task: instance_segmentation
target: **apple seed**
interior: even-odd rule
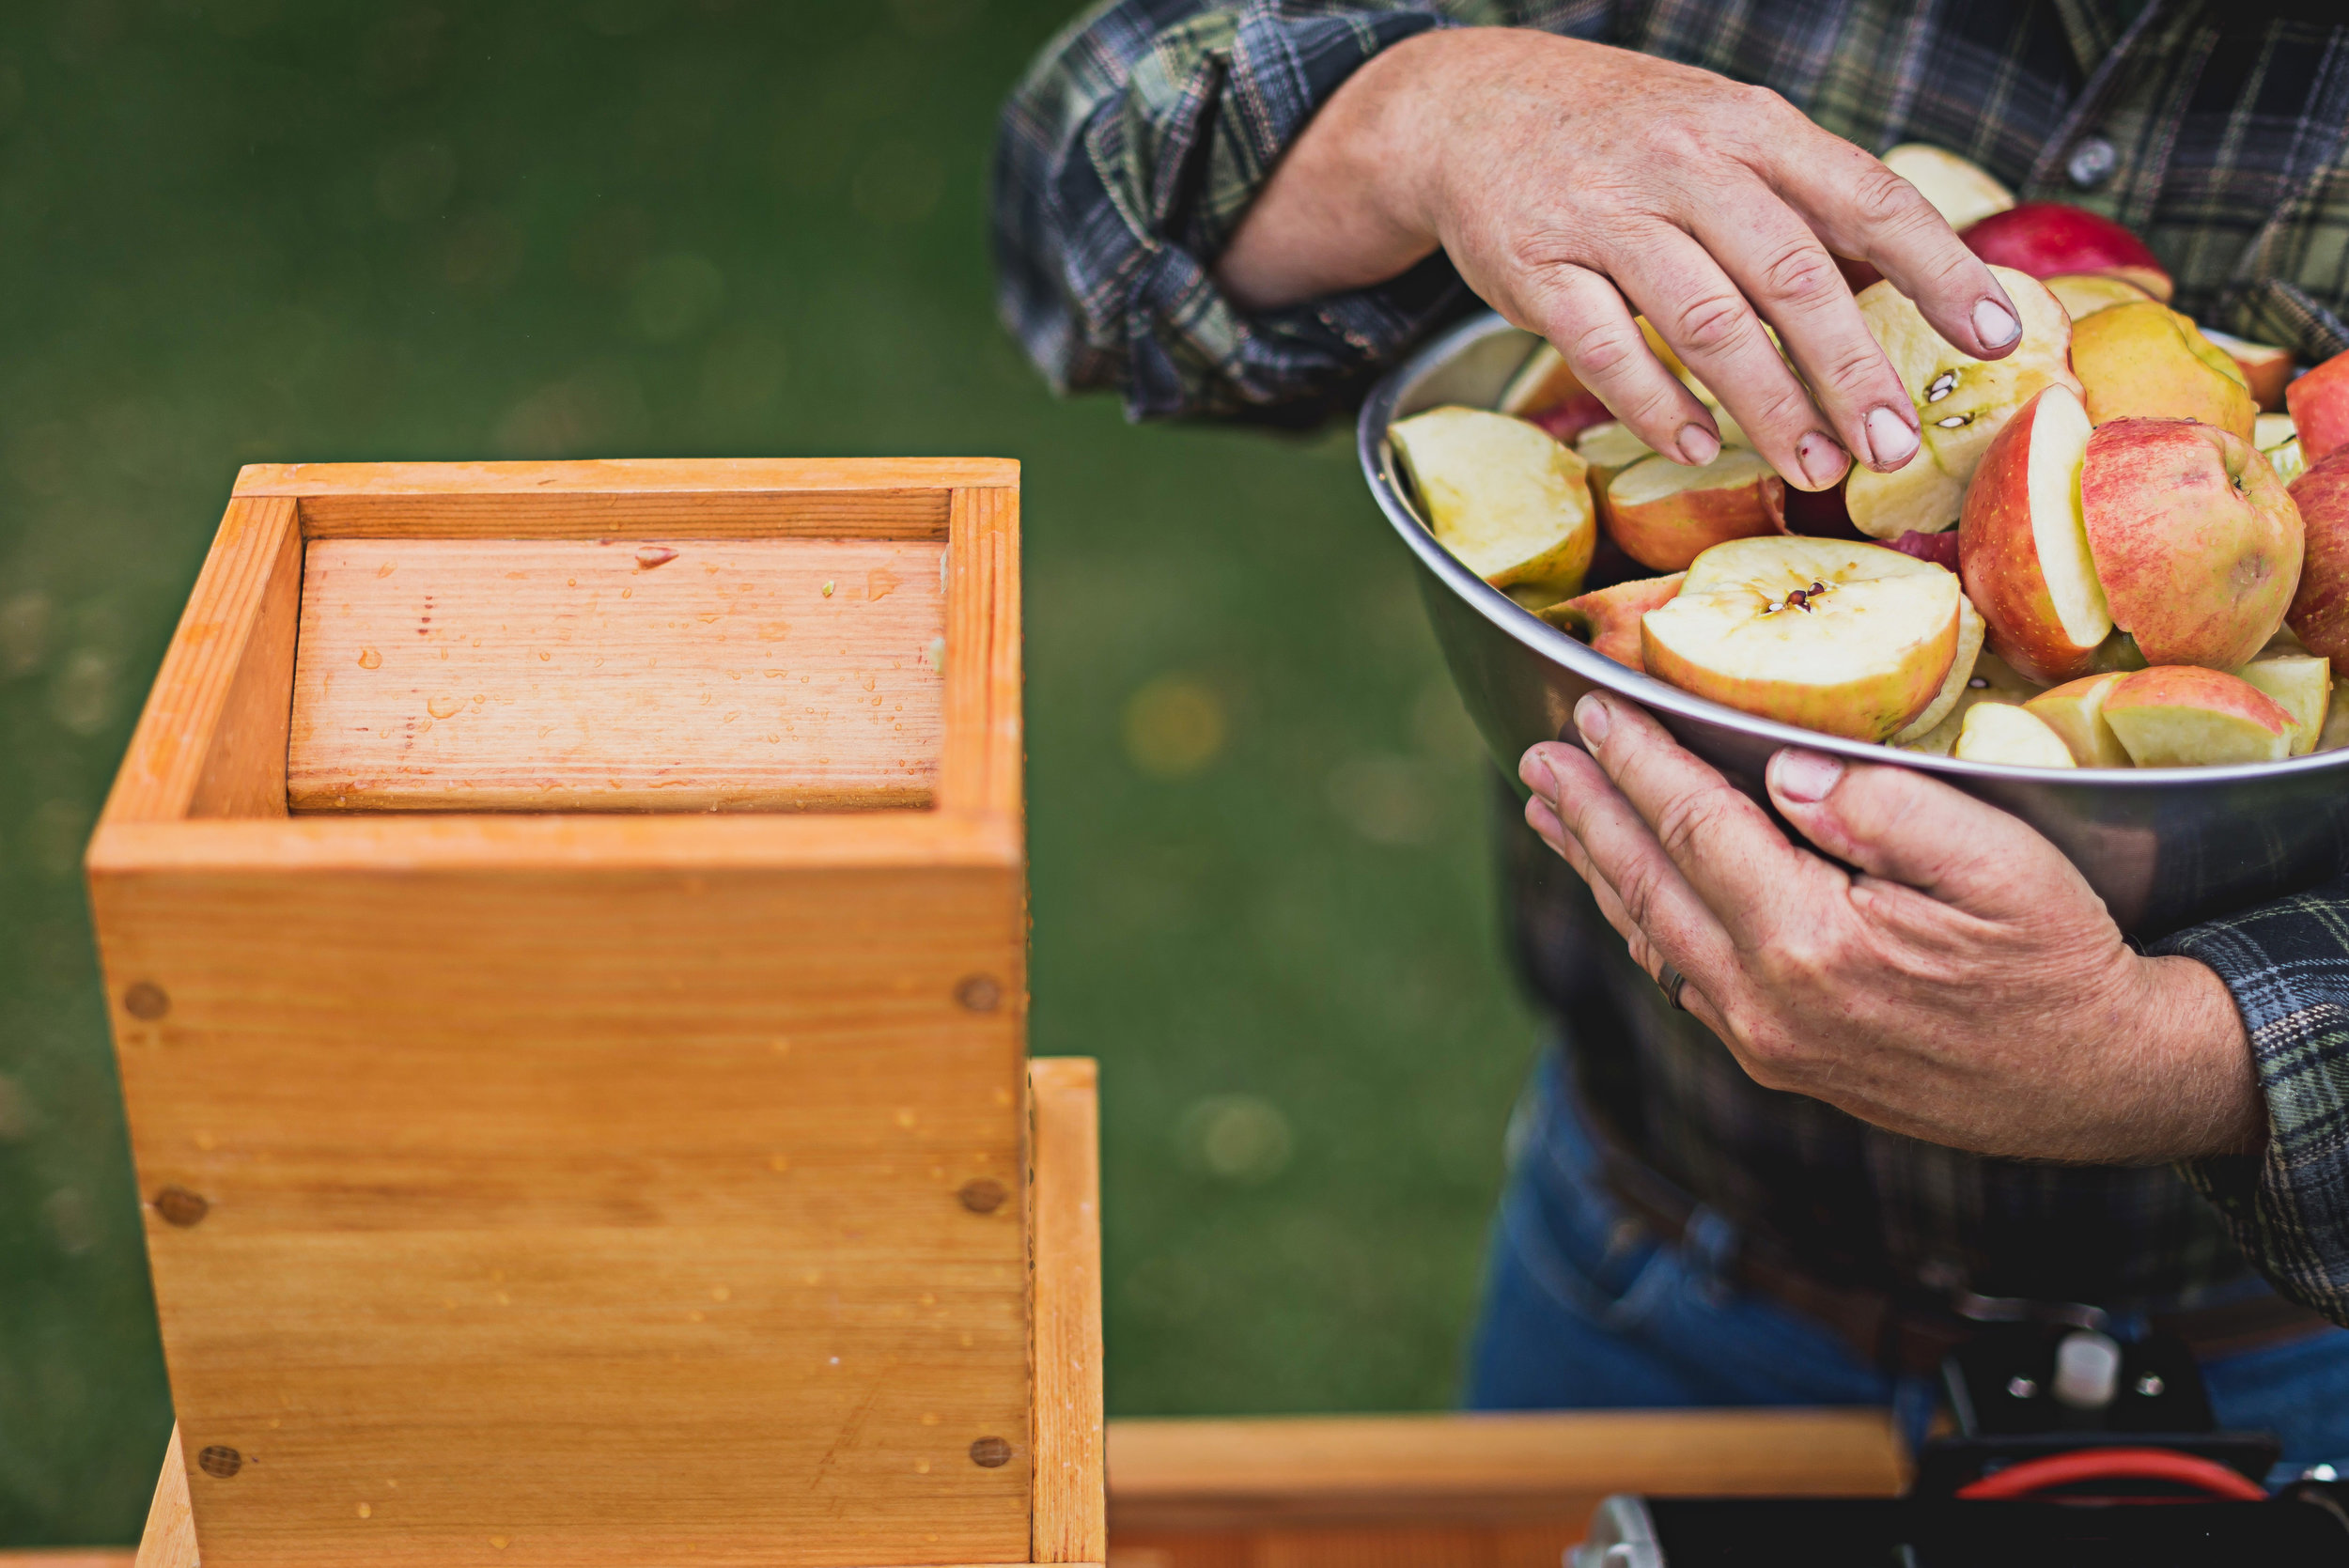
[[[1926,398],[1928,403],[1938,402],[1952,394],[1955,388],[1958,374],[1953,370],[1943,371],[1927,388]]]

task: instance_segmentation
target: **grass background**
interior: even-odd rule
[[[1396,550],[1353,474],[1347,439],[1126,427],[1112,400],[1054,403],[994,323],[986,255],[986,177],[998,100],[1067,13],[1067,0],[899,0],[858,6],[684,0],[407,5],[325,0],[22,0],[0,9],[0,1545],[133,1540],[170,1417],[76,856],[241,460],[583,455],[996,453],[1025,461],[1035,1049],[1104,1059],[1109,1402],[1121,1414],[1432,1406],[1451,1398],[1506,1112],[1532,1032],[1498,957],[1484,846],[1485,767],[1441,675]]]

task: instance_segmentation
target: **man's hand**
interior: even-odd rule
[[[1910,768],[1855,764],[1792,749],[1773,757],[1766,776],[1773,802],[1808,840],[1860,875],[1791,844],[1761,810],[1630,703],[1593,693],[1578,706],[1575,721],[1591,754],[1565,744],[1535,745],[1522,758],[1529,822],[1589,884],[1602,911],[1652,975],[1667,961],[1687,976],[1682,1003],[1720,1036],[1758,1083],[1811,1095],[1891,1130],[1989,1156],[2141,1164],[2259,1148],[2267,1130],[2243,1024],[2228,991],[2211,970],[2189,959],[2137,955],[2070,862],[2022,822]]]
[[[1914,404],[1867,330],[1830,253],[1874,263],[1952,344],[1982,359],[2002,356],[2020,337],[2015,307],[1992,274],[1913,188],[1859,147],[1820,130],[1774,92],[1627,51],[1524,30],[1467,27],[1423,34],[1378,55],[1337,91],[1286,154],[1217,263],[1217,280],[1241,304],[1262,309],[1386,281],[1442,246],[1470,286],[1501,315],[1555,343],[1586,386],[1653,448],[1693,464],[1710,460],[1720,445],[1716,421],[1644,344],[1632,318],[1638,310],[1738,420],[1761,455],[1798,489],[1826,489],[1846,473],[1850,452],[1882,472],[1901,468],[1920,446]],[[1776,327],[1803,379],[1786,365],[1761,325]]]

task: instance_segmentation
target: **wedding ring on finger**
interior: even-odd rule
[[[1688,1011],[1681,997],[1688,978],[1669,961],[1663,961],[1655,978],[1672,1009]]]

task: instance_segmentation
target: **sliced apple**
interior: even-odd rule
[[[2229,355],[2237,366],[2261,411],[2280,411],[2294,366],[2293,351],[2279,346],[2251,342],[2206,326],[2199,328],[2205,340]]]
[[[2253,443],[2281,481],[2289,487],[2306,469],[2303,451],[2296,429],[2289,414],[2263,412],[2255,421]]]
[[[2065,273],[2042,280],[2077,323],[2084,317],[2112,305],[2152,300],[2153,296],[2144,289],[2120,277],[2095,273]]]
[[[2146,660],[2155,666],[2194,664],[2226,671],[2251,660],[2283,622],[2302,575],[2305,526],[2293,498],[2248,442],[2210,426],[2181,420],[2126,419],[2102,425],[2091,435],[2080,472],[2080,509],[2090,552],[2114,625],[2133,636]]]
[[[1607,488],[1613,478],[1630,466],[1657,454],[1626,426],[1613,420],[1585,428],[1575,440],[1576,450],[1587,463],[1587,480],[1602,531],[1609,525]]]
[[[2290,751],[2295,727],[2292,714],[2276,701],[2239,677],[2217,670],[2184,665],[2158,666],[2123,676],[2103,702],[2103,714],[2139,768],[2212,766],[2282,760]]]
[[[2272,698],[2292,715],[2295,728],[2289,754],[2301,756],[2313,751],[2326,721],[2331,690],[2330,662],[2326,658],[2302,653],[2271,653],[2244,665],[2232,673]]]
[[[1984,644],[1985,623],[1961,591],[1957,644],[1952,661],[1937,696],[1911,722],[1890,737],[1890,745],[1908,745],[1929,734],[1958,707],[1968,691]]]
[[[2202,335],[2191,319],[2153,301],[2109,306],[2079,319],[2073,328],[2072,361],[2091,420],[2099,426],[2122,417],[2197,419],[2251,441],[2258,409],[2246,378],[2232,357]]]
[[[1921,424],[1921,449],[1905,467],[1886,474],[1856,465],[1845,485],[1850,519],[1862,533],[1880,539],[1943,531],[1958,519],[1969,482],[1993,440],[2018,410],[2048,384],[2080,390],[2068,364],[2072,327],[2068,314],[2042,284],[2012,269],[1992,268],[2020,311],[2023,337],[2004,360],[1979,361],[1950,345],[1888,280],[1864,290],[1858,300],[1864,318],[1914,402]]]
[[[1540,612],[1542,619],[1586,641],[1597,652],[1631,669],[1644,673],[1641,652],[1641,620],[1647,612],[1672,600],[1679,593],[1686,574],[1677,572],[1665,576],[1631,581],[1587,593]]]
[[[2122,277],[2166,303],[2173,293],[2172,280],[2144,242],[2123,225],[2094,212],[2066,204],[2040,202],[2023,204],[1986,217],[1962,230],[1959,236],[1983,261],[2043,278],[2063,274],[2096,273]]]
[[[1694,562],[1679,595],[1642,618],[1642,661],[1646,672],[1686,691],[1761,717],[1859,739],[1882,740],[1905,729],[1937,698],[1957,654],[1961,597],[1954,575],[1878,547],[1793,537],[1741,539],[1716,547]]]
[[[2133,760],[2102,713],[2103,704],[2113,689],[2128,675],[2123,673],[2106,673],[2070,681],[2029,700],[2023,706],[2061,737],[2077,766],[2098,768],[2124,768],[2133,766]]]
[[[1444,406],[1411,416],[1390,427],[1390,439],[1419,493],[1434,537],[1487,582],[1534,608],[1576,594],[1595,547],[1596,530],[1582,458],[1523,420],[1483,410]]]
[[[2349,661],[2349,449],[2313,465],[2290,485],[2290,493],[2303,518],[2306,553],[2304,567],[2288,613],[2288,626],[2309,651],[2341,661]]]
[[[1973,670],[1957,703],[1931,729],[1912,740],[1895,741],[1902,749],[1919,753],[1946,756],[1952,754],[1965,718],[1973,707],[1986,703],[2019,706],[2041,692],[2040,684],[2025,679],[1985,647],[1976,659]]]
[[[1604,508],[1610,536],[1632,559],[1657,571],[1681,570],[1710,547],[1732,539],[1783,533],[1784,483],[1757,453],[1726,446],[1712,462],[1693,469],[1657,454],[1635,463],[1615,475],[1606,486]]]
[[[2026,706],[1988,703],[1972,706],[1967,713],[1952,754],[1964,761],[2032,767],[2071,768],[2077,766],[2069,749],[2056,731]]]
[[[2307,464],[2315,465],[2335,450],[2349,442],[2349,351],[2323,362],[2286,385],[2285,401],[2300,438]]]
[[[1506,386],[1497,406],[1500,412],[1525,418],[1557,406],[1587,391],[1563,354],[1547,340],[1541,340]]]
[[[1990,647],[2016,669],[2046,683],[2067,680],[2086,673],[2114,625],[2091,554],[2080,505],[2080,475],[2092,431],[2085,409],[2070,388],[2054,384],[2043,390],[1994,440],[1967,495],[1959,531],[1960,572],[1968,596],[1987,622]]]
[[[1993,214],[2012,209],[2016,201],[2011,191],[1977,164],[1962,157],[1928,144],[1909,143],[1897,146],[1883,153],[1882,162],[1916,188],[1953,229],[1961,229]]]

